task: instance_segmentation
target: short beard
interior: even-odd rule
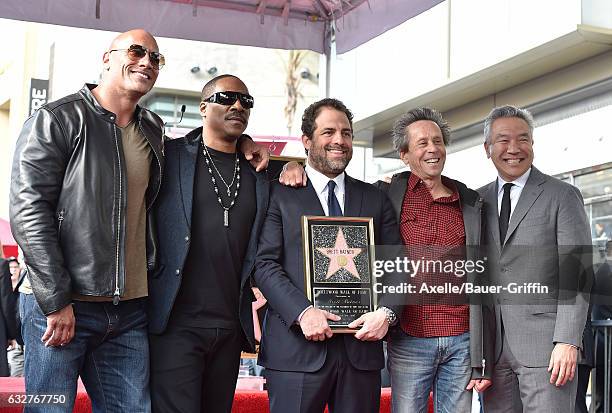
[[[338,175],[342,173],[346,168],[352,157],[350,152],[351,151],[347,152],[347,157],[343,159],[331,160],[326,157],[326,152],[324,148],[319,149],[321,150],[309,150],[309,160],[310,164],[322,173],[327,174],[333,174]]]

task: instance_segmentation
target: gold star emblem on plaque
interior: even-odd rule
[[[325,278],[328,279],[338,271],[343,268],[356,279],[361,279],[354,263],[354,258],[362,252],[363,248],[349,248],[342,230],[342,228],[339,228],[334,247],[329,248],[321,247],[317,247],[318,251],[330,259],[327,273]]]

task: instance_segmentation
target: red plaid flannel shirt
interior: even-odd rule
[[[445,186],[453,191],[452,195],[434,200],[426,186],[418,176],[413,173],[410,176],[401,211],[400,231],[405,245],[412,248],[407,248],[409,259],[448,259],[449,257],[436,256],[439,251],[446,249],[441,247],[459,247],[465,245],[465,231],[459,196],[456,186],[451,180],[443,176],[442,181]],[[420,305],[406,305],[400,318],[402,329],[408,334],[415,337],[437,337],[458,335],[469,331],[469,305],[465,304],[456,305],[448,304],[427,304],[429,298],[425,295],[420,295]],[[435,274],[420,272],[410,281],[417,284],[417,291],[422,281],[433,284],[442,285],[446,282],[460,283],[464,281],[448,274]]]

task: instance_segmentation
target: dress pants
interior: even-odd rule
[[[548,366],[540,367],[526,367],[520,364],[513,354],[504,332],[503,337],[503,348],[499,359],[495,365],[492,378],[492,385],[484,393],[484,413],[530,413],[534,412],[541,413],[573,413],[575,404],[578,378],[576,377],[559,388],[549,382],[551,373],[547,371]]]
[[[589,413],[589,409],[587,408],[586,395],[590,378],[591,367],[587,365],[578,364],[576,374],[574,380],[577,380],[577,390],[575,408],[575,413]]]
[[[231,411],[238,373],[243,335],[240,329],[202,328],[170,325],[162,335],[150,335],[151,369],[151,399],[153,412],[158,413],[227,413]]]
[[[331,413],[379,413],[381,385],[380,370],[359,370],[353,367],[347,355],[342,334],[337,334],[327,341],[327,356],[322,368],[315,372],[297,372],[266,369],[264,373],[267,383],[271,413],[322,413],[327,403]]]

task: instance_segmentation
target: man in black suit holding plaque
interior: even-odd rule
[[[269,307],[265,320],[259,362],[266,370],[271,412],[322,412],[328,403],[331,412],[378,412],[380,401],[380,370],[385,366],[381,340],[396,320],[396,314],[388,307],[379,307],[349,324],[349,328],[358,328],[356,333],[341,334],[332,332],[327,320],[336,321],[340,318],[326,311],[313,307],[305,292],[301,217],[306,215],[323,216],[372,217],[374,225],[374,241],[376,245],[401,245],[392,205],[385,194],[372,186],[348,176],[344,171],[352,156],[352,114],[339,100],[327,98],[315,103],[306,109],[302,118],[302,141],[308,155],[306,170],[308,183],[306,187],[294,188],[278,184],[272,187],[269,208],[262,229],[255,266],[254,279],[268,301]]]

